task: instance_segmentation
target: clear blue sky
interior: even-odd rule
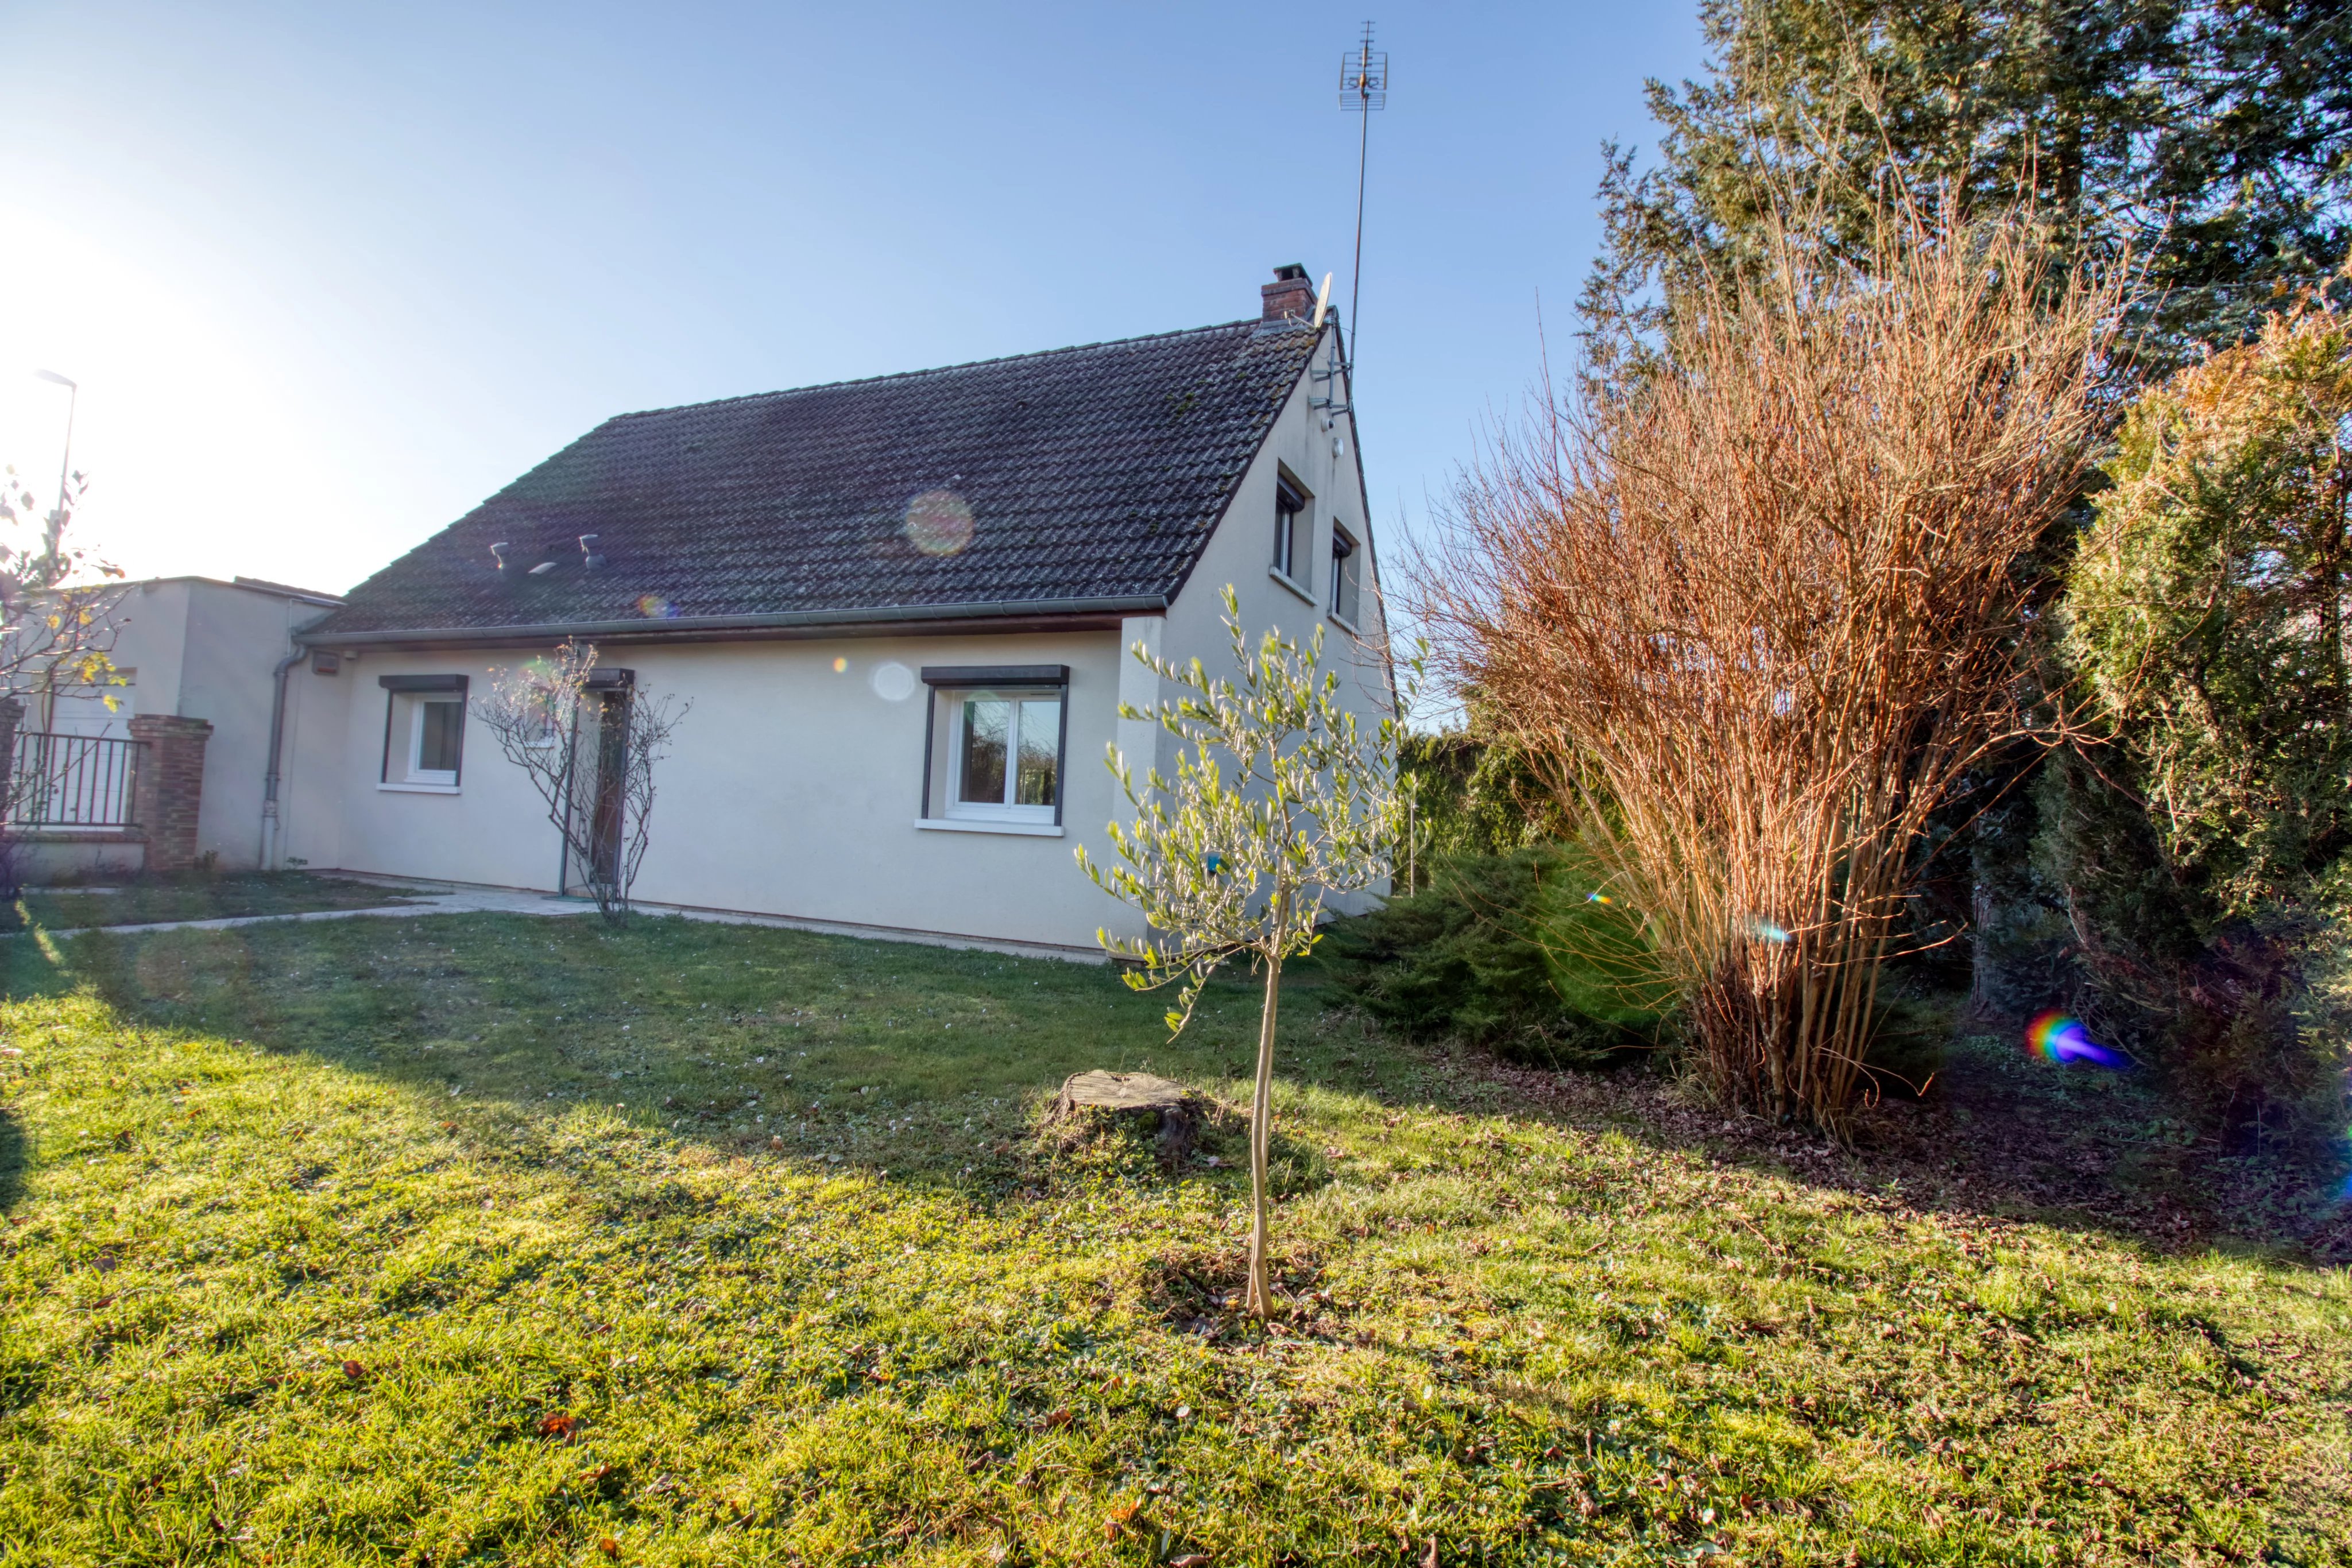
[[[74,462],[92,475],[86,532],[135,575],[236,571],[341,590],[611,413],[1230,320],[1251,313],[1274,263],[1337,271],[1343,302],[1353,213],[1356,119],[1336,108],[1337,66],[1366,13],[1330,5],[155,5],[0,0],[8,102],[0,135],[0,457],[53,486],[66,394],[29,375],[38,365],[81,382]],[[1692,4],[1382,7],[1374,14],[1395,64],[1391,107],[1373,120],[1359,404],[1377,528],[1419,519],[1491,415],[1516,405],[1538,372],[1539,303],[1559,350],[1597,235],[1592,197],[1605,135],[1647,144],[1642,78],[1691,75],[1700,59]]]

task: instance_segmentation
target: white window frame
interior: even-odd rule
[[[1067,797],[1070,708],[1069,667],[1058,664],[924,667],[920,676],[928,692],[922,807],[915,826],[928,830],[1036,836],[1063,836],[1062,811]],[[965,738],[965,703],[978,696],[1014,703],[1008,747],[1005,796],[1017,792],[1020,705],[1031,701],[1057,701],[1054,800],[1048,805],[1020,805],[1008,800],[968,801],[961,799]],[[947,723],[939,723],[941,706],[947,708]]]
[[[1062,753],[1066,735],[1067,694],[1065,687],[1034,686],[1016,688],[945,688],[940,695],[951,705],[943,808],[948,820],[1044,825],[1058,825],[1064,783]],[[1007,742],[1004,798],[993,802],[961,800],[967,703],[973,700],[1000,701],[1013,705]],[[1053,803],[1044,805],[1018,804],[1009,798],[1018,790],[1021,710],[1027,702],[1055,702],[1056,757]]]
[[[415,784],[426,784],[455,788],[461,774],[458,766],[444,769],[425,768],[423,756],[429,710],[437,706],[453,706],[458,710],[457,724],[459,758],[461,763],[466,703],[461,697],[416,693],[411,697],[413,711],[407,756],[406,781]]]
[[[1327,611],[1332,620],[1346,630],[1356,632],[1360,608],[1362,578],[1359,563],[1366,547],[1351,530],[1335,522],[1332,533],[1331,598]],[[1339,546],[1346,544],[1346,552],[1343,556]]]
[[[460,793],[469,703],[467,686],[459,685],[407,685],[408,680],[438,678],[384,676],[387,703],[383,758],[378,789],[406,792],[452,794]],[[422,766],[428,706],[436,703],[447,703],[458,708],[457,768],[427,769]]]
[[[1268,570],[1271,576],[1312,603],[1315,598],[1312,590],[1313,543],[1318,532],[1315,523],[1315,497],[1313,492],[1286,468],[1277,465],[1276,477],[1275,557]],[[1285,491],[1298,499],[1298,508],[1286,514],[1281,502]],[[1282,525],[1286,515],[1290,519],[1286,528]]]

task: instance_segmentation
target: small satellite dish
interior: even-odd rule
[[[1319,288],[1312,319],[1312,327],[1319,331],[1328,312],[1329,296],[1333,274],[1328,271]]]

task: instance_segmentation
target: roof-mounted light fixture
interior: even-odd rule
[[[588,533],[578,536],[578,543],[583,558],[583,566],[590,570],[599,568],[604,564],[604,558],[595,548],[600,538],[598,533]]]
[[[511,545],[505,540],[490,544],[489,548],[498,570],[503,571],[506,567],[506,553]]]

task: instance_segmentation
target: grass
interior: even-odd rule
[[[389,905],[415,902],[392,890],[357,882],[290,873],[200,873],[127,879],[109,893],[69,887],[27,891],[16,902],[7,929],[29,927],[59,930]]]
[[[1150,1068],[1241,1098],[1256,1001],[1244,978],[1216,987],[1181,1042],[1106,970],[746,928],[473,915],[14,941],[0,1071],[0,1563],[2352,1563],[2352,1279],[2283,1254],[2228,1244],[2166,1247],[2057,1217],[1913,1201],[1841,1155],[1739,1153],[1675,1130],[1670,1091],[1580,1079],[1554,1101],[1476,1060],[1395,1047],[1320,999],[1311,969],[1286,995],[1276,1167],[1286,1316],[1264,1331],[1237,1317],[1247,1182],[1228,1162],[1166,1173],[1119,1145],[1056,1155],[1029,1135],[1039,1098],[1082,1067]]]

